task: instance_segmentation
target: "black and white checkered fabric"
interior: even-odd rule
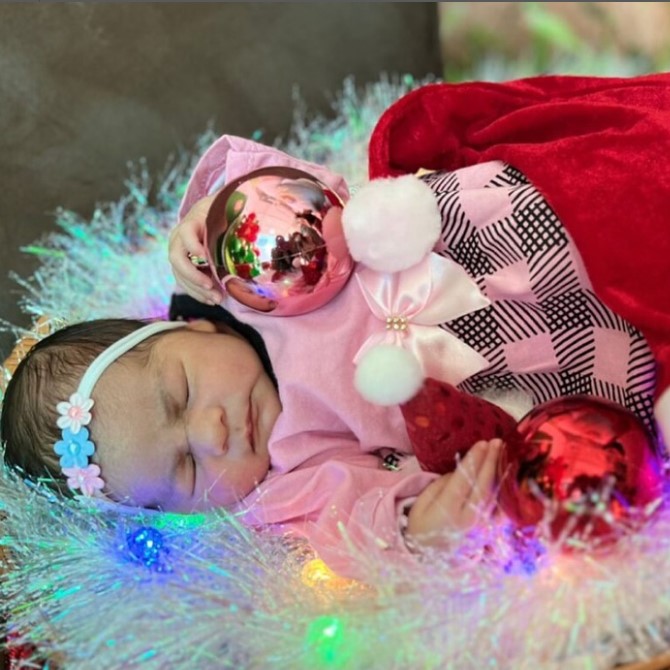
[[[571,394],[590,394],[614,401],[632,410],[654,433],[653,406],[655,364],[650,349],[640,332],[606,307],[594,293],[576,247],[548,203],[518,170],[499,162],[493,162],[448,173],[438,172],[421,177],[435,193],[443,221],[442,239],[436,250],[463,266],[491,302],[490,306],[442,325],[490,360],[490,367],[460,385],[466,391],[477,393],[490,389],[520,389],[531,394],[536,403]]]

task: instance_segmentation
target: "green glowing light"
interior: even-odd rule
[[[326,668],[335,668],[346,667],[355,651],[354,647],[343,620],[335,616],[325,615],[317,618],[308,625],[305,644],[308,650],[312,652],[313,656],[310,660],[315,667]]]
[[[206,515],[202,514],[189,514],[167,513],[163,513],[151,519],[152,525],[157,528],[166,529],[172,528],[189,529],[194,529],[203,525],[206,520]]]

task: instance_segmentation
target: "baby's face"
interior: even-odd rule
[[[179,512],[190,512],[234,504],[249,494],[269,471],[268,438],[281,409],[278,394],[253,348],[238,335],[217,333],[209,322],[195,322],[186,327],[163,335],[154,344],[147,363],[126,355],[109,367],[95,386],[92,431],[97,457],[108,492],[117,500],[135,505]]]

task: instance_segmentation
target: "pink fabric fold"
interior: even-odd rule
[[[369,335],[354,357],[356,364],[373,345],[388,344],[404,347],[416,356],[425,375],[455,385],[489,366],[487,359],[449,332],[436,326],[487,306],[491,303],[463,269],[451,260],[430,252],[421,262],[402,272],[390,274],[377,272],[361,265],[355,274],[358,284],[368,306],[379,322],[379,328]],[[403,325],[394,329],[387,321],[396,318]]]
[[[224,135],[211,145],[199,160],[187,186],[186,192],[179,209],[179,218],[184,217],[197,201],[220,190],[226,183],[261,168],[278,166],[299,169],[309,173],[329,187],[344,201],[348,200],[349,192],[346,183],[342,177],[319,165],[292,157],[277,149],[235,136]]]

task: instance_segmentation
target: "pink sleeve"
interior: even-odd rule
[[[348,200],[348,189],[343,178],[321,166],[294,158],[272,147],[267,146],[236,136],[224,135],[213,143],[201,157],[189,181],[179,209],[179,218],[183,218],[197,201],[216,192],[227,182],[260,168],[280,166],[296,168],[309,173],[331,188],[344,200]]]
[[[345,460],[329,460],[316,466],[306,467],[270,478],[263,483],[255,495],[245,501],[248,507],[243,520],[253,526],[279,525],[281,530],[294,532],[306,538],[319,556],[337,573],[343,576],[365,579],[366,565],[390,560],[411,562],[415,560],[404,544],[400,527],[400,516],[403,506],[419,494],[437,475],[421,471],[414,459],[410,459],[406,470],[397,472],[381,469],[378,457],[372,454],[350,453]]]

